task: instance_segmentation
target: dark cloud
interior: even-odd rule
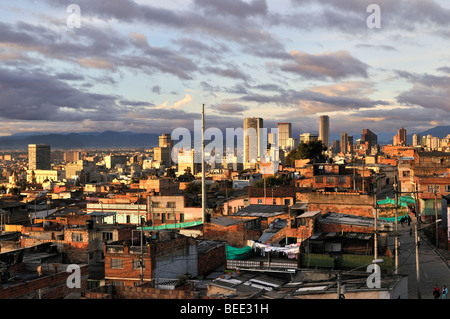
[[[450,76],[439,76],[428,74],[420,74],[403,71],[396,71],[397,75],[402,78],[404,78],[411,82],[413,86],[410,90],[400,93],[397,97],[398,102],[407,105],[417,105],[427,109],[439,109],[447,111],[450,111],[450,101],[447,96],[450,96]]]
[[[396,48],[390,45],[385,45],[379,44],[381,45],[367,44],[357,44],[356,46],[357,48],[372,49],[379,49],[389,51],[398,51]]]
[[[371,31],[367,26],[366,21],[371,12],[367,13],[367,7],[371,4],[376,4],[380,7],[381,15],[381,27],[378,31],[383,31],[412,32],[424,30],[425,26],[428,30],[432,29],[442,31],[446,31],[450,23],[450,10],[443,7],[436,1],[432,0],[425,1],[419,0],[399,0],[395,1],[385,0],[380,0],[375,2],[371,0],[325,0],[318,2],[310,0],[291,0],[292,4],[300,9],[298,14],[294,13],[292,16],[300,15],[306,17],[306,23],[296,25],[300,28],[309,27],[319,27],[337,29],[346,32],[366,34]],[[437,34],[446,37],[450,35],[448,32],[441,32]],[[314,10],[310,10],[313,4],[317,5]]]
[[[254,102],[258,104],[273,104],[284,107],[296,107],[299,111],[298,116],[303,115],[310,115],[322,112],[357,110],[367,108],[373,108],[380,105],[389,105],[388,101],[379,100],[375,100],[362,96],[343,93],[339,95],[332,95],[310,89],[307,89],[299,91],[291,89],[286,90],[282,89],[278,94],[268,95],[251,93],[240,98],[242,101],[249,102]]]
[[[245,44],[250,42],[265,45],[275,45],[279,46],[280,44],[271,34],[263,30],[262,26],[256,22],[249,19],[243,19],[239,16],[231,14],[238,9],[247,8],[242,11],[247,15],[252,15],[251,12],[260,13],[266,2],[258,0],[254,0],[250,5],[240,1],[219,1],[209,2],[198,1],[193,9],[189,10],[172,10],[158,7],[147,4],[139,4],[130,0],[110,0],[106,2],[98,1],[80,0],[76,2],[80,7],[84,15],[93,16],[103,19],[117,19],[124,22],[131,23],[143,23],[152,26],[159,26],[171,28],[186,34],[201,34],[202,37],[209,36],[213,38],[221,38],[238,43]],[[227,11],[229,15],[211,16],[205,15],[203,10],[218,10],[220,7]],[[66,7],[68,3],[64,0],[45,0],[51,5],[58,5],[62,7]]]
[[[249,75],[244,73],[241,69],[234,65],[228,64],[230,65],[226,65],[226,68],[224,68],[213,66],[208,66],[204,67],[204,71],[215,74],[220,76],[234,79],[247,81],[251,79]]]
[[[241,104],[227,103],[222,103],[212,107],[220,113],[227,114],[242,115],[242,112],[248,110],[248,106],[240,105]]]
[[[367,78],[368,76],[367,70],[369,66],[351,55],[346,51],[342,51],[319,54],[310,54],[305,52],[293,51],[290,53],[292,61],[281,64],[279,68],[283,71],[296,74],[307,79],[314,79],[325,80],[329,79],[338,80],[354,76]]]
[[[80,90],[75,88],[55,77],[39,72],[31,72],[23,70],[19,70],[13,71],[5,69],[0,69],[0,86],[2,89],[0,92],[0,116],[4,119],[27,120],[34,121],[38,120],[57,121],[79,121],[87,119],[102,121],[107,120],[118,119],[125,110],[117,101],[118,97],[111,95],[98,94]],[[124,104],[133,105],[138,102],[128,101],[122,99],[120,103]]]
[[[152,92],[154,93],[161,94],[161,87],[158,85],[152,87]]]
[[[36,26],[22,22],[14,24],[0,24],[2,31],[0,37],[0,42],[6,46],[17,47],[28,54],[37,53],[47,58],[70,62],[86,68],[115,71],[119,68],[125,68],[151,74],[158,72],[171,74],[183,79],[190,79],[194,76],[190,73],[197,71],[197,65],[188,58],[168,48],[145,45],[136,40],[136,36],[122,36],[110,30],[97,28],[86,23],[75,33],[62,33],[49,27]],[[130,54],[130,50],[135,54]]]
[[[265,0],[254,0],[249,2],[245,2],[240,0],[229,1],[217,0],[194,0],[195,7],[200,9],[206,14],[210,15],[219,16],[225,14],[234,16],[242,18],[253,16],[263,16],[267,14],[268,8]]]

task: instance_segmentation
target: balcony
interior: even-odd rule
[[[106,245],[106,253],[124,253],[124,246],[122,245]]]

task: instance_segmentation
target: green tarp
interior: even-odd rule
[[[388,221],[389,222],[395,222],[395,217],[379,217],[379,219]],[[398,216],[397,221],[400,221],[402,217],[406,217],[405,218],[409,215],[405,214],[402,216]]]
[[[144,230],[153,230],[172,229],[185,228],[197,226],[202,224],[202,221],[192,221],[194,222],[190,222],[171,224],[166,224],[158,226],[152,227],[143,227]],[[140,229],[140,228],[141,227],[137,228]]]
[[[399,206],[406,207],[409,205],[415,205],[415,199],[409,196],[401,196],[399,199]],[[388,197],[384,200],[377,201],[377,204],[380,205],[386,205],[388,204],[395,205],[395,199],[393,199]]]
[[[246,258],[251,252],[252,250],[252,248],[248,246],[246,246],[242,248],[238,248],[227,245],[226,248],[226,258],[229,260],[238,260]]]

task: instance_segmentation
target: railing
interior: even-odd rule
[[[132,254],[140,254],[141,252],[141,247],[139,246],[130,246],[129,249],[129,253]],[[142,248],[144,253],[146,253],[146,247],[148,246],[145,246]]]

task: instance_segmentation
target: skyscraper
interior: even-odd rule
[[[288,141],[292,136],[292,124],[290,123],[278,123],[278,147],[281,149],[286,149],[288,146]]]
[[[403,127],[402,128],[398,130],[398,134],[394,136],[393,141],[393,145],[396,146],[407,146],[406,131]]]
[[[368,148],[370,149],[374,146],[378,144],[377,139],[377,135],[368,129],[363,129],[363,134],[362,132],[361,138],[364,143],[368,142]]]
[[[169,134],[163,134],[159,136],[159,147],[168,147],[172,148],[173,146],[173,141],[171,139],[171,135]]]
[[[300,143],[308,143],[310,141],[316,141],[318,140],[318,136],[314,134],[310,133],[304,133],[300,134]]]
[[[348,143],[348,153],[353,154],[354,148],[353,136],[352,135],[348,135],[347,137]]]
[[[407,145],[406,130],[402,127],[398,132],[399,137],[399,141],[400,145],[405,146]]]
[[[263,118],[245,118],[243,123],[244,147],[244,163],[248,163],[254,160],[257,161],[260,155],[263,148],[262,134],[263,122]]]
[[[50,145],[42,144],[36,145],[38,144],[28,144],[28,170],[51,170],[51,160]]]
[[[341,152],[345,154],[348,152],[348,133],[346,132],[342,132],[341,135]]]
[[[163,134],[159,136],[159,147],[156,147],[153,149],[154,153],[154,160],[159,162],[165,165],[170,166],[172,163],[172,155],[173,141],[170,134]]]
[[[321,115],[319,119],[319,140],[320,140],[325,144],[327,148],[330,147],[329,140],[329,116],[327,115]]]
[[[418,134],[414,134],[413,137],[413,146],[419,146],[420,144],[420,135]]]

